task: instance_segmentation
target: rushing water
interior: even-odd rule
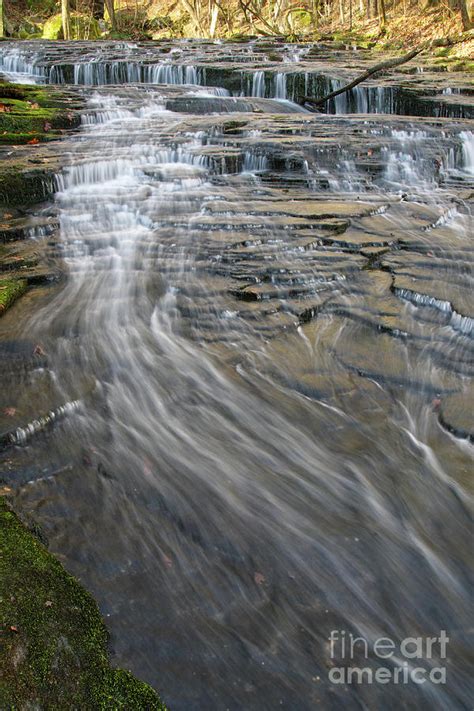
[[[159,688],[172,709],[252,709],[469,708],[469,489],[470,443],[440,426],[438,407],[467,391],[472,361],[472,321],[465,309],[472,219],[466,195],[473,173],[473,134],[468,124],[385,124],[359,117],[238,114],[247,123],[235,139],[220,116],[188,116],[167,109],[167,87],[115,86],[88,91],[81,132],[63,142],[64,162],[56,197],[60,253],[67,266],[68,282],[32,315],[7,323],[7,335],[40,343],[48,362],[26,379],[22,401],[51,409],[50,420],[17,429],[15,448],[9,450],[18,485],[15,506],[33,512],[55,550],[96,596],[112,634],[114,660]],[[447,684],[336,685],[327,679],[332,660],[328,640],[331,630],[345,630],[368,639],[438,636],[445,629],[450,639]],[[193,85],[198,75],[161,66],[151,82]],[[97,69],[90,63],[74,71],[76,83],[99,85]],[[255,72],[251,95],[265,96],[264,72]],[[274,97],[286,99],[285,82],[276,76]],[[415,663],[430,669],[441,662],[426,655]],[[373,655],[357,664],[376,668],[382,662]],[[142,81],[143,67],[127,76],[127,82]],[[202,87],[185,94],[198,104]],[[18,384],[11,383],[6,393],[12,401]]]

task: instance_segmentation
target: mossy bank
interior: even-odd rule
[[[77,127],[80,121],[78,114],[68,105],[74,100],[64,92],[52,87],[45,87],[18,85],[0,81],[0,144],[7,145],[16,145],[25,144],[34,145],[38,142],[51,140],[61,136],[62,131]]]
[[[51,270],[42,269],[44,244],[38,241],[33,255],[28,229],[28,216],[24,210],[52,198],[56,188],[55,176],[60,169],[53,142],[80,125],[80,114],[78,110],[81,104],[76,95],[59,88],[18,85],[7,82],[0,82],[0,244],[0,280],[0,318],[27,289],[31,283],[41,283],[41,273],[48,282],[51,277]]]
[[[0,709],[59,709],[74,708],[88,710],[108,709],[167,710],[155,691],[126,671],[112,668],[109,663],[107,653],[107,632],[96,604],[92,598],[46,549],[9,508],[4,498],[0,497],[0,670]]]

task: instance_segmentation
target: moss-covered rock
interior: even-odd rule
[[[61,14],[56,14],[49,18],[45,23],[43,29],[43,39],[55,40],[64,38],[62,24],[62,19]]]
[[[27,87],[23,85],[16,85],[5,82],[0,82],[0,144],[12,144],[35,143],[42,140],[48,140],[57,135],[57,131],[68,128],[73,128],[79,125],[80,117],[69,109],[65,109],[60,92],[48,87]]]
[[[111,668],[107,657],[107,632],[95,601],[26,528],[8,507],[4,499],[0,497],[0,666],[2,673],[0,680],[0,709],[89,709],[166,710],[154,690],[125,671]]]
[[[6,310],[26,291],[27,283],[24,279],[15,280],[11,279],[0,279],[0,318]]]
[[[0,170],[0,205],[8,207],[20,205],[31,205],[49,199],[54,194],[55,188],[55,173],[48,167],[41,168],[41,167],[28,169],[20,164],[18,166],[10,165],[7,168]]]
[[[93,40],[101,37],[101,32],[99,24],[97,20],[85,14],[77,13],[71,13],[70,21],[71,23],[71,39],[78,40]],[[49,18],[45,23],[43,27],[43,38],[51,40],[64,39],[62,24],[62,18],[60,13]]]

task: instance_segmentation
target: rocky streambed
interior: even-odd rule
[[[465,709],[468,691],[466,659],[469,471],[472,436],[472,198],[474,187],[473,95],[466,74],[435,71],[421,60],[328,105],[328,113],[312,114],[300,103],[305,95],[319,96],[365,68],[372,59],[361,52],[256,41],[247,43],[3,43],[1,66],[9,79],[66,85],[82,113],[80,130],[34,153],[42,193],[29,202],[56,196],[42,207],[17,201],[1,229],[7,252],[1,263],[16,281],[26,266],[32,288],[1,319],[3,479],[14,491],[14,507],[31,515],[44,531],[52,548],[95,595],[111,629],[115,660],[161,690],[171,708],[315,708],[435,704]],[[352,631],[368,638],[426,636],[445,628],[452,641],[447,685],[340,686],[329,683],[328,670],[335,664],[326,642],[332,629]],[[4,149],[3,160],[28,159],[26,148]],[[42,264],[27,263],[40,250]]]

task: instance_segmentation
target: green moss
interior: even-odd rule
[[[0,316],[27,290],[27,284],[26,280],[0,279]]]
[[[474,61],[467,59],[457,59],[449,68],[450,71],[474,73]]]
[[[19,205],[29,205],[46,200],[52,196],[54,192],[54,173],[48,168],[37,168],[25,169],[21,167],[10,166],[0,172],[0,205],[8,207]]]
[[[107,657],[107,632],[95,601],[26,528],[8,508],[4,499],[0,498],[0,626],[1,630],[0,663],[2,674],[0,681],[0,709],[37,708],[52,709],[73,708],[82,709],[167,710],[152,688],[135,678],[128,672],[111,668]]]
[[[27,87],[0,82],[0,104],[2,108],[0,115],[0,143],[16,145],[36,140],[50,140],[55,137],[55,131],[76,126],[79,122],[79,117],[68,109],[63,108],[65,103],[61,93],[54,89],[33,87]]]
[[[3,132],[0,136],[0,145],[22,145],[27,144],[33,140],[42,141],[55,140],[61,135],[56,132],[52,131],[46,134],[34,132],[24,133]]]
[[[71,39],[92,40],[97,39],[101,37],[101,31],[98,21],[87,15],[79,13],[71,13],[70,21],[71,25]],[[49,18],[45,23],[43,29],[43,39],[54,40],[63,39],[62,17],[60,13]]]
[[[61,14],[56,14],[49,18],[45,23],[43,29],[43,39],[55,40],[63,38],[62,19]]]

